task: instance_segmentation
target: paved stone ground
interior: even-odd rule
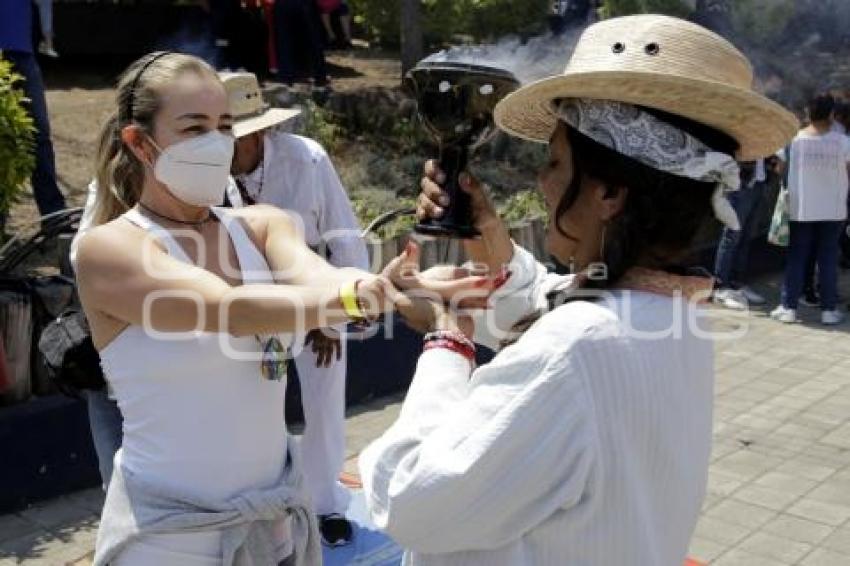
[[[801,309],[803,323],[785,326],[766,319],[767,308],[744,315],[716,310],[717,328],[728,331],[745,330],[738,339],[718,342],[716,350],[717,375],[714,448],[704,511],[691,545],[691,556],[716,566],[850,566],[850,323],[829,330],[819,325],[817,310]],[[93,547],[102,495],[98,489],[90,489],[40,504],[17,514],[0,517],[0,566],[23,563],[34,565],[89,564],[85,557]],[[379,435],[397,416],[401,396],[376,401],[353,410],[348,419],[348,471],[355,471],[355,457],[369,441]],[[769,297],[778,297],[778,277],[763,279],[757,287]],[[850,295],[850,276],[843,274],[841,289],[846,300]]]

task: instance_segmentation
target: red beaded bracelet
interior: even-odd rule
[[[466,345],[457,341],[446,339],[436,339],[426,342],[423,348],[423,352],[434,349],[447,349],[455,352],[461,355],[471,362],[474,362],[475,358],[475,353],[474,349],[470,348]]]
[[[474,343],[462,333],[458,331],[444,330],[436,330],[438,331],[433,331],[425,335],[423,339],[426,342],[442,339],[452,340],[460,343],[475,351],[476,348]]]

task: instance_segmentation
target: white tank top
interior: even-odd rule
[[[123,415],[123,444],[116,462],[133,473],[211,500],[225,500],[245,489],[266,487],[274,484],[283,469],[287,445],[287,432],[284,417],[284,398],[286,379],[272,381],[262,378],[260,364],[262,346],[256,336],[237,338],[225,333],[202,332],[150,335],[139,325],[128,327],[100,352],[102,367]],[[239,222],[222,209],[212,209],[227,230],[235,248],[244,284],[271,284],[273,279],[268,265]],[[191,264],[187,255],[169,232],[132,209],[124,217],[157,237],[173,257]],[[291,344],[293,336],[279,335],[284,346]],[[249,354],[254,359],[239,359],[228,351],[232,349],[243,357]]]

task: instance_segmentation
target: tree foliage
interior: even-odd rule
[[[731,6],[732,23],[736,33],[741,34],[753,42],[760,43],[772,40],[784,31],[795,12],[796,0],[734,0]]]
[[[11,64],[0,56],[0,214],[8,211],[34,167],[34,138],[35,130],[32,119],[23,107],[24,95],[17,85],[23,78],[13,72]]]
[[[523,33],[542,27],[550,4],[550,0],[422,0],[422,11],[426,43],[437,46],[452,42],[459,36],[465,36],[474,41],[487,41],[511,34]],[[397,47],[400,35],[400,2],[389,2],[385,0],[349,0],[355,19],[370,39],[386,46]]]
[[[612,17],[645,13],[650,13],[663,14],[680,17],[687,17],[694,11],[694,2],[687,0],[605,0],[602,10],[603,17]]]
[[[603,11],[604,17],[610,17],[642,13],[658,13],[681,17],[699,16],[698,12],[718,10],[717,4],[723,4],[731,21],[732,35],[758,43],[770,41],[783,32],[798,8],[799,0],[727,0],[723,2],[714,2],[691,0],[605,0]]]

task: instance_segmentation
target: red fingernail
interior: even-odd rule
[[[490,280],[487,278],[481,278],[480,280],[475,282],[474,286],[478,288],[487,286],[490,284]]]

